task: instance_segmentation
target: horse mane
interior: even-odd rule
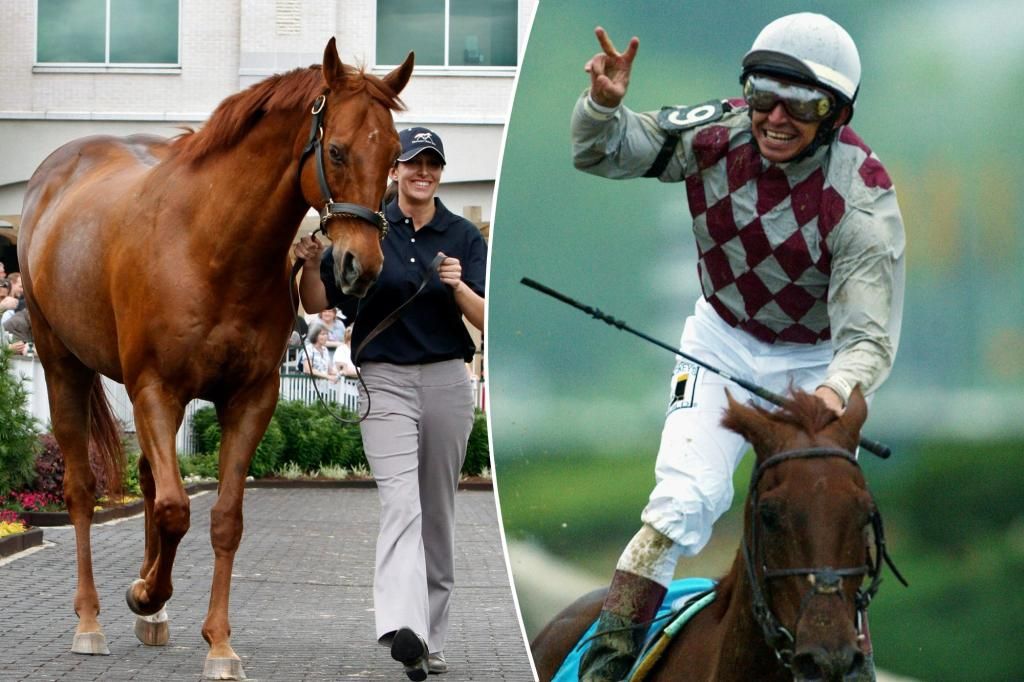
[[[311,106],[314,99],[326,89],[321,65],[313,65],[269,77],[223,100],[214,111],[205,125],[198,131],[187,130],[174,139],[174,146],[180,158],[187,163],[195,163],[217,152],[233,147],[254,127],[265,114],[276,111],[288,111]],[[392,111],[404,110],[404,104],[396,93],[383,79],[351,66],[343,65],[346,75],[342,94],[365,92]]]

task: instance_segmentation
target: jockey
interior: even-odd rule
[[[729,373],[782,394],[792,385],[816,395],[838,415],[857,384],[869,395],[888,377],[898,344],[904,289],[904,227],[890,177],[869,147],[849,127],[862,73],[857,49],[849,34],[829,17],[802,12],[777,19],[763,29],[742,61],[743,100],[715,100],[699,105],[638,114],[622,105],[639,42],[634,36],[624,52],[618,52],[602,27],[595,31],[602,50],[585,65],[592,84],[575,105],[571,127],[575,167],[586,172],[613,179],[648,177],[684,184],[698,250],[698,273],[703,293],[684,326],[679,348]],[[695,556],[709,541],[713,523],[732,505],[732,475],[747,447],[743,438],[721,427],[727,381],[688,361],[678,360],[671,377],[669,403],[656,464],[656,483],[641,517],[643,524],[621,555],[599,619],[598,636],[580,665],[582,680],[620,680],[626,677],[638,654],[646,627],[632,627],[652,619],[682,556]],[[727,386],[740,401],[756,399],[741,387]]]

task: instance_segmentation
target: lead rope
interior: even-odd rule
[[[370,392],[362,376],[358,361],[359,355],[371,340],[377,337],[397,320],[408,306],[420,295],[445,257],[439,253],[434,258],[424,272],[416,291],[404,302],[379,322],[360,343],[352,353],[352,362],[356,370],[357,379],[366,395],[366,409],[364,414],[358,416],[356,420],[347,419],[332,410],[325,399],[319,388],[317,380],[313,378],[313,387],[319,403],[332,418],[343,424],[359,424],[367,418],[371,409],[371,401]],[[289,294],[293,310],[297,310],[295,278],[304,264],[304,259],[297,259],[291,270]],[[312,365],[307,346],[305,333],[299,332],[300,343],[306,360],[312,371]]]

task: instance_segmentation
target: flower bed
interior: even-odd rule
[[[94,512],[92,523],[96,524],[136,515],[144,511],[144,502],[141,498],[127,498],[125,503],[108,503],[104,506],[97,506]],[[29,524],[35,526],[58,526],[71,524],[70,516],[66,510],[62,509],[58,511],[24,511],[19,515]]]
[[[15,514],[4,509],[0,513],[0,558],[6,557],[34,546],[41,544],[43,535],[42,528],[31,528]]]

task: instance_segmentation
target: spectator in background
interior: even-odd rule
[[[18,340],[31,343],[32,337],[28,311],[24,297],[24,291],[20,273],[10,273],[7,279],[9,283],[9,294],[0,300],[0,308],[3,312],[0,318],[0,326]]]
[[[21,355],[27,355],[28,351],[28,344],[23,341],[12,339],[0,326],[0,347],[9,349],[13,353]],[[11,285],[9,280],[5,277],[0,277],[0,304],[10,297]],[[2,269],[2,263],[0,263],[0,269]]]
[[[311,327],[309,337],[312,341],[306,345],[306,352],[300,359],[303,364],[303,372],[331,383],[336,383],[339,377],[331,357],[330,351],[326,345],[328,333],[326,328],[314,323]],[[326,386],[320,380],[319,384],[322,389]]]
[[[351,326],[345,329],[342,343],[337,346],[334,355],[334,363],[340,375],[349,378],[355,378],[357,375],[355,366],[352,360],[351,337],[352,333]]]
[[[12,289],[12,285],[9,279],[5,275],[0,278],[0,311],[6,312],[15,310],[18,304],[18,300],[11,295]]]
[[[343,342],[346,329],[343,321],[339,317],[337,308],[329,307],[320,312],[312,324],[317,324],[326,329],[328,333],[328,337],[326,345],[328,349],[335,349],[340,346]]]

